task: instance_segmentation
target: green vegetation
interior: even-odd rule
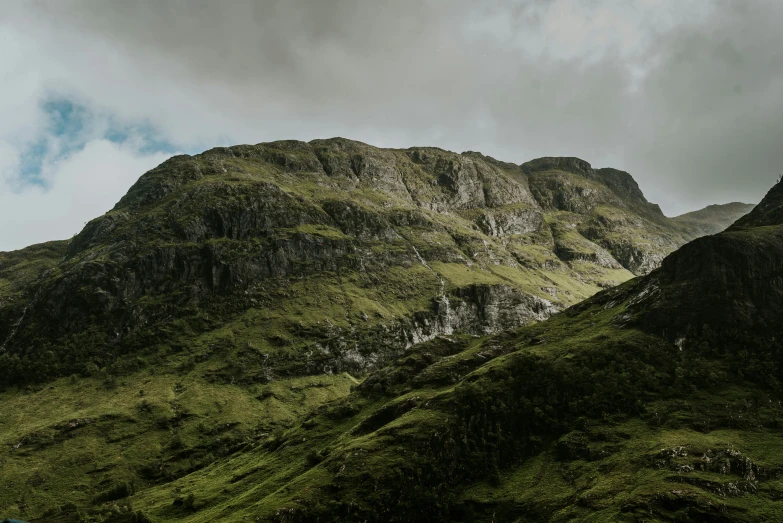
[[[173,357],[170,366],[118,378],[98,374],[95,378],[61,379],[39,390],[7,391],[0,396],[4,415],[0,423],[0,461],[3,471],[0,501],[4,514],[14,513],[28,518],[77,510],[102,520],[115,506],[130,506],[128,496],[190,474],[286,429],[315,407],[336,398],[344,397],[357,382],[348,374],[275,380],[266,385],[247,386],[213,383],[203,377],[204,365],[182,374],[177,368],[181,358]]]
[[[687,334],[689,351],[681,352],[653,315],[682,313],[675,287],[655,308],[639,296],[646,281],[666,286],[666,265],[651,279],[626,281],[653,268],[691,233],[690,225],[672,222],[646,201],[627,172],[593,169],[577,159],[544,159],[517,167],[472,152],[459,155],[436,149],[382,150],[345,139],[218,148],[193,157],[175,157],[144,175],[110,213],[92,221],[71,241],[43,244],[0,256],[0,512],[38,522],[279,521],[464,521],[574,519],[615,520],[647,513],[663,520],[686,509],[709,515],[720,499],[738,491],[773,501],[777,446],[771,440],[778,414],[770,350],[758,348],[772,336],[739,338],[741,323],[732,325],[730,349],[722,348],[723,330]],[[682,478],[692,452],[746,468],[695,469],[672,489],[672,473]],[[773,504],[756,511],[738,498],[724,510],[773,518]],[[737,234],[769,249],[779,235],[750,230]],[[618,284],[624,284],[543,323],[534,323]],[[733,409],[743,401],[742,424]]]
[[[185,520],[258,518],[263,521],[447,520],[451,521],[530,520],[634,521],[640,517],[658,521],[695,521],[722,516],[728,521],[776,520],[781,509],[775,496],[777,471],[781,469],[779,425],[783,413],[778,392],[745,378],[733,365],[701,351],[682,352],[672,342],[635,330],[616,326],[636,285],[613,291],[553,319],[515,332],[481,340],[468,337],[443,338],[419,346],[389,367],[370,376],[351,396],[315,410],[301,425],[232,458],[167,485],[148,489],[130,498],[154,518]],[[191,516],[172,514],[169,500],[178,492],[192,493],[201,503]]]
[[[657,274],[601,294],[549,320],[511,333],[480,339],[465,337],[441,338],[419,346],[387,368],[369,376],[352,395],[317,410],[273,445],[264,444],[180,481],[134,495],[131,500],[157,518],[172,517],[166,503],[178,487],[203,501],[197,512],[183,520],[257,518],[262,521],[369,520],[412,521],[529,521],[638,521],[773,521],[782,517],[777,478],[782,467],[780,431],[782,389],[757,370],[779,357],[763,337],[746,339],[740,350],[723,334],[690,340],[686,346],[627,324],[629,316],[644,325],[638,296],[649,283],[663,277]],[[725,233],[729,241],[759,241],[755,232]],[[249,473],[238,480],[228,472],[239,468]],[[722,306],[735,311],[731,300]]]

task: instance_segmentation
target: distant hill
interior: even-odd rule
[[[684,214],[673,218],[674,221],[684,224],[697,237],[715,234],[723,231],[739,219],[749,213],[756,205],[735,202],[721,205],[709,205],[703,209]]]

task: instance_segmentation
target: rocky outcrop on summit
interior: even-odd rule
[[[458,154],[435,148],[383,149],[337,137],[309,142],[289,141],[215,148],[195,156],[175,156],[142,176],[110,212],[88,223],[68,244],[62,260],[24,289],[24,295],[0,313],[0,339],[7,340],[7,356],[29,363],[39,360],[42,376],[81,372],[87,360],[105,366],[125,353],[161,345],[228,323],[272,352],[310,346],[318,338],[320,368],[342,368],[338,347],[353,345],[363,362],[383,361],[414,341],[452,332],[489,333],[541,319],[592,294],[655,268],[663,257],[689,238],[685,226],[668,221],[656,206],[647,202],[633,179],[621,170],[597,169],[577,158],[543,158],[518,166],[471,152]],[[251,327],[241,318],[260,309],[276,320]],[[410,333],[378,344],[377,329]],[[298,373],[304,361],[291,361],[289,371]]]
[[[658,206],[647,201],[637,183],[628,172],[610,168],[593,169],[589,163],[578,158],[568,157],[544,157],[522,164],[520,168],[530,176],[534,176],[538,173],[557,172],[574,174],[601,184],[611,191],[611,195],[604,194],[596,198],[590,188],[583,188],[582,197],[587,199],[586,203],[599,204],[609,200],[619,202],[653,219],[664,221],[665,217]]]
[[[658,206],[647,201],[636,183],[628,173],[608,168],[595,170],[586,162],[577,158],[541,158],[521,165],[521,170],[526,173],[534,196],[550,217],[550,221],[559,223],[552,228],[572,229],[569,244],[579,246],[591,242],[600,248],[587,247],[593,258],[609,259],[637,275],[647,273],[658,266],[664,257],[691,238],[685,228],[665,217]],[[572,256],[571,251],[581,252],[578,247],[561,246],[556,251]]]

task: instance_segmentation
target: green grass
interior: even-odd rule
[[[561,458],[554,446],[521,465],[503,473],[499,484],[478,483],[462,493],[462,502],[482,507],[491,507],[502,514],[514,507],[528,507],[552,521],[630,521],[645,513],[645,506],[661,498],[679,499],[726,506],[726,511],[749,512],[770,522],[780,517],[783,503],[769,500],[762,502],[752,492],[729,496],[701,488],[699,484],[725,485],[746,483],[745,479],[735,471],[720,473],[690,469],[704,464],[705,453],[735,452],[755,462],[766,452],[773,451],[776,459],[763,465],[773,470],[783,465],[779,452],[781,445],[780,439],[770,432],[721,431],[705,434],[689,430],[675,430],[652,427],[636,419],[596,431],[591,437],[599,439],[590,443],[590,452],[605,457],[573,460]],[[670,459],[661,456],[680,447],[687,456]],[[659,513],[656,521],[673,514]],[[638,510],[627,509],[638,505]]]
[[[5,300],[17,297],[26,287],[30,285],[46,271],[52,269],[63,257],[69,241],[54,241],[45,243],[34,245],[18,251],[8,252],[0,252],[0,303]]]
[[[316,225],[309,224],[307,225],[301,225],[294,228],[286,229],[281,230],[283,233],[292,234],[307,234],[337,240],[343,240],[349,238],[338,229],[329,226],[314,224]]]
[[[316,376],[278,380],[262,386],[241,387],[206,382],[200,375],[200,367],[187,375],[141,373],[125,377],[110,388],[100,379],[59,380],[36,392],[7,392],[0,394],[4,414],[0,422],[0,459],[4,488],[0,495],[0,508],[4,514],[16,514],[25,518],[39,517],[42,513],[68,503],[89,508],[100,493],[122,484],[132,485],[132,490],[141,491],[203,467],[247,444],[269,437],[273,432],[293,425],[314,408],[346,395],[358,381],[347,374]]]
[[[631,521],[640,517],[656,521],[674,521],[726,513],[735,521],[777,520],[783,507],[775,494],[783,464],[783,443],[774,427],[783,412],[775,397],[744,381],[676,381],[676,366],[688,367],[683,355],[663,339],[613,325],[614,318],[626,311],[621,287],[611,295],[510,335],[478,339],[465,338],[441,339],[420,346],[372,377],[350,396],[320,409],[281,436],[279,446],[259,445],[224,462],[167,485],[146,490],[132,497],[133,505],[162,520],[197,521],[212,518],[241,521],[245,517],[274,522],[282,510],[292,518],[341,517],[350,506],[355,519],[394,507],[400,515],[438,512],[450,506],[456,522],[470,514],[479,521],[501,520],[596,521]],[[172,513],[171,500],[178,492],[193,493],[199,504],[195,514]],[[567,406],[545,387],[564,390],[574,386],[574,406]],[[540,417],[538,428],[526,429],[515,424],[532,416]],[[497,475],[480,471],[499,458]],[[526,440],[533,442],[532,450],[517,453],[516,447]],[[527,401],[533,402],[526,415],[512,410]],[[477,423],[477,432],[460,433],[462,424]],[[547,419],[548,402],[554,403],[558,419]],[[496,425],[482,425],[489,412],[494,413]],[[449,485],[439,495],[429,481]],[[480,438],[495,439],[495,444],[482,443]],[[420,507],[421,495],[431,503]],[[462,437],[469,447],[461,450]],[[706,431],[704,419],[712,420]]]

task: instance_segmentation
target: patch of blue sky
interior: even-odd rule
[[[76,105],[69,100],[60,98],[48,100],[42,104],[42,108],[49,120],[49,132],[54,136],[58,137],[77,136],[84,128],[85,120],[89,115],[84,107]]]
[[[44,159],[48,149],[47,139],[41,138],[28,147],[20,156],[19,171],[19,179],[25,184],[45,186],[44,180],[41,177],[41,171]]]
[[[159,153],[174,154],[182,150],[162,137],[153,127],[147,124],[134,122],[126,123],[111,117],[103,117],[102,125],[95,125],[101,118],[84,106],[66,98],[55,97],[47,100],[40,105],[49,121],[44,135],[26,148],[20,156],[19,176],[18,180],[21,185],[35,185],[46,186],[46,181],[42,175],[42,170],[45,162],[51,163],[67,157],[83,149],[87,142],[96,139],[105,139],[117,144],[122,144],[131,141],[138,153],[143,155]]]
[[[161,138],[157,132],[149,125],[133,125],[127,126],[111,125],[102,137],[114,143],[120,144],[132,139],[138,140],[138,152],[142,154],[152,154],[161,152],[171,154],[177,153],[181,149],[176,147],[170,142]]]

